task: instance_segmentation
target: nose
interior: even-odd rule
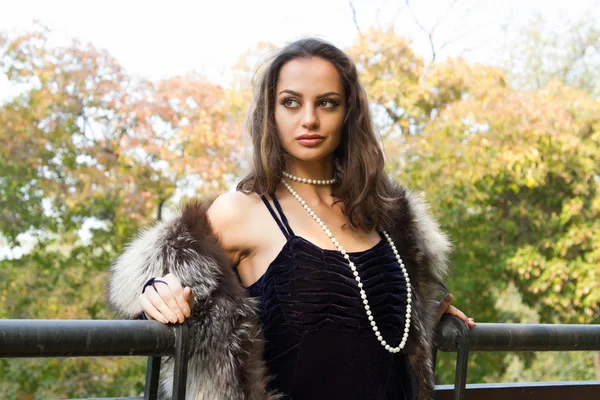
[[[302,117],[302,126],[307,129],[315,129],[318,127],[319,123],[315,108],[311,106],[307,106],[303,109],[305,110]]]

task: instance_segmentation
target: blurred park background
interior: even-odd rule
[[[600,324],[600,5],[598,1],[343,0],[306,2],[109,1],[99,2],[51,1],[2,2],[0,24],[0,319],[113,319],[105,305],[105,283],[110,263],[139,228],[169,215],[185,198],[214,196],[233,187],[243,173],[249,149],[242,124],[250,99],[254,71],[272,50],[298,38],[317,35],[345,49],[356,60],[388,158],[389,172],[399,181],[423,193],[455,245],[449,286],[455,297],[455,305],[480,322]],[[143,391],[145,358],[0,360],[0,397],[25,399],[137,395]],[[600,353],[471,353],[468,382],[556,381],[600,379]],[[443,354],[437,362],[438,383],[452,383],[455,354]]]

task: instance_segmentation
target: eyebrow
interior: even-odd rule
[[[318,99],[326,97],[333,95],[341,96],[340,94],[336,92],[331,91],[319,95],[315,97]],[[289,89],[286,89],[282,91],[278,94],[280,95],[283,93],[288,93],[294,95],[298,97],[302,97],[304,96],[300,93]]]

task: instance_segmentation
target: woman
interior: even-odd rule
[[[265,68],[258,82],[247,125],[254,148],[252,171],[239,184],[236,192],[223,194],[209,205],[191,201],[174,220],[159,223],[139,236],[114,263],[109,286],[109,300],[122,317],[135,318],[142,313],[163,323],[189,321],[192,344],[187,391],[189,399],[257,399],[272,396],[297,399],[426,399],[432,390],[431,342],[434,325],[445,311],[457,315],[471,327],[475,322],[450,305],[451,294],[436,302],[447,294],[443,283],[450,244],[428,213],[425,203],[385,175],[383,154],[372,126],[366,95],[359,82],[355,65],[345,53],[323,40],[303,39],[284,47]],[[169,397],[167,377],[162,395]]]

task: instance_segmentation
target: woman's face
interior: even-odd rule
[[[343,119],[346,111],[345,94],[341,79],[336,69],[330,62],[318,57],[313,57],[309,59],[303,58],[293,59],[285,64],[280,71],[276,88],[275,119],[279,138],[284,150],[291,156],[299,160],[306,161],[324,159],[331,157],[341,141]]]

